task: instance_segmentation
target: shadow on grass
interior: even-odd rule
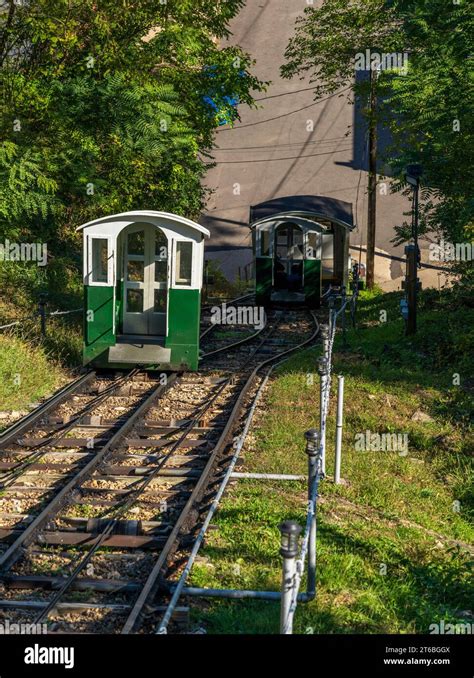
[[[468,608],[472,597],[472,585],[468,581],[468,560],[455,551],[450,552],[447,557],[427,564],[413,562],[405,553],[397,552],[396,545],[372,543],[348,534],[342,528],[322,523],[318,525],[319,553],[318,578],[318,598],[310,604],[299,604],[296,616],[295,633],[385,633],[400,630],[427,633],[431,624],[442,619],[452,621],[461,620],[459,612]],[[206,624],[209,633],[278,633],[279,604],[266,601],[235,601],[206,599],[197,613],[197,617]],[[245,561],[252,565],[273,566],[273,575],[258,576],[254,579],[246,578],[247,586],[261,590],[274,590],[275,574],[279,572],[275,561],[269,562],[267,553],[255,551]],[[365,573],[349,572],[347,583],[333,580],[333,573],[342,567],[344,555],[356,555],[371,566]],[[235,544],[235,548],[207,547],[206,553],[216,563],[223,558],[227,563],[242,557],[242,547]],[[387,567],[387,575],[378,574],[382,558]],[[301,520],[301,516],[295,513],[290,517]],[[355,576],[358,583],[354,586],[352,580]],[[226,514],[228,520],[236,516]],[[394,618],[398,628],[393,628]],[[383,548],[389,551],[382,555]]]

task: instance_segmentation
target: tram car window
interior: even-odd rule
[[[252,230],[255,264],[256,302],[262,305],[281,304],[303,304],[312,308],[320,306],[322,294],[329,285],[336,286],[347,285],[350,267],[349,246],[350,233],[354,227],[351,204],[328,197],[303,195],[277,198],[252,207],[250,211],[250,226]]]
[[[210,235],[207,229],[188,219],[169,213],[154,211],[136,211],[101,218],[83,225],[78,230],[82,231],[84,246],[84,326],[83,361],[85,365],[127,369],[138,366],[148,369],[175,370],[196,370],[198,366],[201,290],[203,275],[204,241]]]

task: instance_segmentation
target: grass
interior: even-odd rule
[[[473,311],[453,291],[440,294],[428,291],[422,295],[417,338],[405,338],[398,310],[399,294],[369,295],[358,304],[358,329],[348,331],[348,347],[345,351],[338,336],[333,371],[345,375],[345,419],[342,474],[347,484],[335,486],[329,478],[322,482],[318,521],[318,549],[317,598],[312,603],[298,606],[294,631],[301,633],[426,633],[431,623],[443,619],[461,623],[473,611],[472,552],[462,544],[473,544],[473,501],[472,430],[469,423],[472,400],[472,384],[469,380],[469,355],[472,351]],[[218,529],[210,533],[201,558],[192,571],[191,582],[198,587],[280,589],[279,522],[291,518],[304,525],[306,490],[304,483],[243,480],[234,485],[225,498],[215,521]],[[277,373],[266,393],[265,406],[256,419],[244,452],[246,470],[257,472],[305,473],[306,467],[303,432],[317,424],[319,382],[315,371],[317,351],[313,349],[294,357]],[[257,601],[206,601],[199,602],[194,611],[195,621],[212,633],[278,633],[279,604]],[[409,447],[407,457],[394,452],[356,452],[355,435],[366,431],[408,433]],[[333,472],[334,421],[335,405],[333,394],[328,431],[328,474]],[[380,310],[387,311],[387,322],[379,322]],[[426,421],[418,421],[414,413],[430,415]],[[460,385],[453,385],[454,375],[461,374]]]
[[[77,269],[60,259],[44,271],[35,266],[13,262],[3,262],[0,266],[0,284],[4,292],[0,301],[0,325],[19,320],[21,325],[0,332],[0,410],[26,410],[29,404],[45,397],[71,378],[69,368],[79,366],[81,362],[81,315],[77,314],[47,318],[47,337],[41,337],[37,303],[41,292],[48,292],[46,312],[58,309],[79,308],[82,304],[82,283]]]
[[[32,344],[18,337],[11,335],[0,335],[0,410],[24,410],[26,406],[35,402],[53,391],[66,381],[66,374],[57,363],[51,361],[44,347]]]

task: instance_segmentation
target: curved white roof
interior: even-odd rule
[[[139,221],[144,218],[161,218],[180,223],[198,231],[208,238],[210,237],[210,231],[204,227],[197,223],[184,217],[175,214],[164,212],[148,210],[138,210],[129,212],[105,216],[95,220],[86,223],[78,227],[76,230],[79,231],[85,228],[102,223],[111,222],[115,220],[128,219],[132,221]]]
[[[276,226],[283,223],[295,223],[304,229],[322,233],[326,233],[328,229],[316,221],[297,216],[285,215],[276,215],[272,216],[266,217],[252,224],[251,229],[258,229],[262,226],[272,223]]]

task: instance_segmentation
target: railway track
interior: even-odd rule
[[[302,311],[272,313],[262,329],[237,339],[233,336],[223,347],[218,328],[205,344],[202,366],[198,373],[147,375],[136,370],[118,378],[91,373],[77,380],[42,409],[7,430],[0,439],[0,583],[0,614],[15,622],[47,623],[49,632],[131,633],[152,631],[166,603],[166,579],[192,544],[232,449],[232,443],[259,383],[259,373],[268,365],[315,339],[318,329],[316,317]],[[173,620],[177,625],[186,623],[187,607],[176,607]]]

